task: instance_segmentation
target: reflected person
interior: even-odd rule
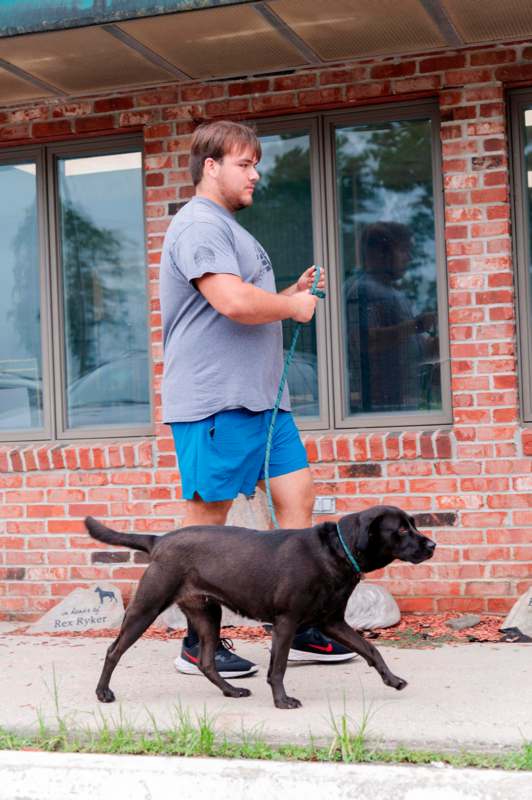
[[[349,391],[351,412],[396,412],[417,410],[430,404],[430,375],[427,383],[427,369],[438,349],[437,340],[432,334],[436,321],[436,314],[430,311],[416,314],[411,300],[406,293],[403,280],[411,263],[412,246],[409,228],[405,225],[390,221],[379,221],[365,226],[359,241],[362,269],[357,269],[345,284],[344,296],[346,313],[349,374]]]

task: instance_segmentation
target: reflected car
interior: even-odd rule
[[[149,366],[147,353],[143,351],[135,351],[103,364],[73,381],[68,388],[68,428],[76,428],[102,426],[132,426],[151,423]]]
[[[19,430],[41,428],[43,424],[42,403],[42,384],[41,380],[15,372],[5,371],[0,371],[0,430]]]
[[[296,351],[288,370],[288,383],[290,394],[293,416],[314,417],[319,417],[318,388],[317,359],[316,354],[308,353],[303,353]],[[286,357],[286,351],[283,356]]]

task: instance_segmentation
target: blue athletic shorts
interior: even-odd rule
[[[190,422],[176,422],[171,424],[180,471],[184,498],[192,500],[197,493],[206,503],[234,499],[240,492],[250,497],[254,493],[258,481],[264,478],[264,466],[266,442],[272,411],[252,412],[245,409],[234,409],[220,412],[202,420]],[[306,452],[290,412],[278,411],[272,443],[270,463],[270,477],[275,477],[308,467]]]

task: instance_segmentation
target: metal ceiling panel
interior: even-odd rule
[[[52,96],[52,93],[37,87],[33,85],[5,70],[0,68],[0,96],[2,105],[16,102],[29,101],[40,98]]]
[[[442,0],[442,4],[452,22],[463,38],[466,43],[492,42],[511,39],[527,38],[532,35],[532,0],[466,0]]]
[[[324,60],[338,60],[373,55],[396,54],[442,48],[446,46],[445,39],[433,20],[417,0],[333,0],[311,3],[306,0],[272,0],[267,5],[288,25]]]
[[[305,59],[288,41],[251,7],[240,5],[152,18],[121,22],[118,27],[193,78],[200,79],[237,75],[249,75],[300,66],[306,63]]]
[[[0,57],[31,74],[71,94],[110,89],[125,86],[169,81],[173,76],[162,68],[152,63],[100,28],[94,27],[39,34],[34,34],[0,40]]]

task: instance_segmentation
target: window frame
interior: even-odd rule
[[[361,109],[333,110],[302,115],[277,117],[266,120],[256,119],[254,123],[259,136],[302,130],[311,130],[310,149],[314,252],[317,262],[327,268],[327,296],[318,306],[316,323],[320,412],[319,420],[306,421],[303,416],[296,419],[301,430],[339,434],[359,429],[371,431],[428,429],[452,425],[451,375],[448,309],[448,283],[444,228],[444,197],[439,109],[436,101],[424,100],[412,103],[381,104]],[[342,304],[340,278],[340,251],[336,188],[336,156],[334,142],[335,126],[352,124],[415,119],[430,119],[436,265],[436,273],[442,407],[440,411],[361,414],[349,416],[344,414],[344,347],[342,333]]]
[[[528,185],[524,149],[523,112],[528,108],[532,109],[532,87],[513,91],[509,98],[511,210],[512,219],[514,274],[516,297],[516,305],[517,370],[520,390],[519,397],[521,420],[525,423],[532,424],[532,286],[528,273],[528,267],[532,254],[530,250],[529,231],[532,235],[531,222],[527,217],[528,203],[526,196]]]
[[[323,193],[318,190],[323,183],[323,166],[319,148],[320,128],[320,121],[316,115],[299,115],[295,117],[287,117],[255,121],[254,125],[259,137],[287,133],[308,133],[313,241],[313,252],[315,263],[321,266],[326,264],[326,244],[320,222],[325,213]],[[318,386],[319,416],[310,418],[298,415],[297,422],[300,430],[310,432],[314,431],[319,432],[330,429],[331,425],[328,377],[325,366],[328,359],[326,343],[330,336],[328,315],[324,303],[319,301],[315,315],[316,321],[316,349],[318,369]],[[260,162],[257,168],[260,174]],[[275,274],[275,263],[273,267]]]
[[[0,164],[5,165],[35,159],[37,184],[37,216],[40,254],[41,344],[42,349],[43,413],[43,429],[17,429],[0,432],[0,442],[17,442],[116,439],[141,437],[154,434],[154,396],[153,361],[151,357],[150,306],[145,207],[146,209],[143,137],[137,134],[99,137],[0,150]],[[65,358],[66,348],[62,293],[62,268],[60,234],[58,178],[56,164],[59,158],[94,156],[133,151],[141,153],[143,253],[145,268],[145,301],[147,330],[150,419],[146,424],[115,426],[106,425],[69,429],[66,424],[67,406],[65,376]]]

